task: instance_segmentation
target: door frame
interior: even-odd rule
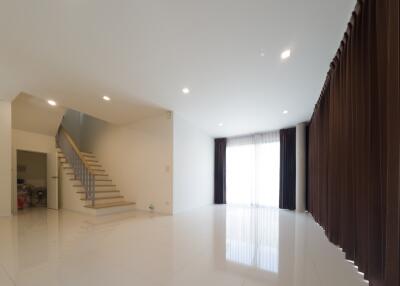
[[[40,149],[20,148],[15,148],[13,151],[13,157],[12,184],[12,212],[13,216],[18,214],[17,189],[17,175],[18,155],[18,151],[22,151],[38,153],[47,155],[46,156],[46,168],[48,172],[48,161],[49,154],[55,156],[56,160],[57,158],[57,150],[54,146],[54,150],[51,151],[53,152],[49,152],[49,150]],[[57,188],[57,206],[59,207],[60,190],[61,189]],[[49,183],[49,179],[50,179],[46,172],[47,186]],[[58,210],[58,207],[57,209],[51,208],[53,210]],[[47,203],[47,207],[49,210],[48,205],[48,201]],[[47,199],[48,197],[48,192],[47,194]],[[57,168],[58,170],[58,165]],[[58,178],[58,173],[57,176]],[[58,187],[58,182],[57,185]]]

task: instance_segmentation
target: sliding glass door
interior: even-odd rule
[[[280,153],[279,132],[269,132],[271,133],[260,134],[249,136],[233,138],[228,139],[226,165],[227,199],[228,204],[255,206],[266,206],[279,207],[279,175]]]

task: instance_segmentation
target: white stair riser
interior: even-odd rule
[[[96,188],[100,187],[105,186],[113,185],[113,182],[111,181],[96,181]],[[80,181],[76,181],[75,185],[76,184],[80,184]]]
[[[113,187],[108,186],[114,183],[110,181],[96,181],[96,188],[103,188],[103,186],[106,187],[111,188],[115,188]],[[81,181],[77,180],[75,180],[73,181],[75,185],[81,185]]]
[[[111,192],[109,193],[96,193],[95,196],[99,198],[101,198],[113,196],[117,196],[122,195],[118,192]],[[83,199],[85,198],[85,195],[84,194],[80,194],[80,198]]]
[[[97,177],[95,178],[102,179],[109,177],[109,175],[104,172],[100,173],[102,172],[93,172],[95,173],[91,173],[95,176]]]
[[[105,171],[102,167],[98,167],[96,168],[92,168],[92,170],[91,171],[95,173],[105,173]]]
[[[70,178],[74,178],[75,176],[75,175],[71,173],[73,173],[73,169],[66,169],[67,173],[70,173],[67,175],[72,177]],[[102,180],[106,179],[110,179],[108,175],[107,176],[103,176],[103,175],[101,176],[96,176],[96,179]]]
[[[109,185],[114,183],[111,181],[96,181],[96,185]]]
[[[106,198],[108,199],[95,200],[96,203],[100,204],[105,203],[109,203],[120,202],[124,201],[124,198]],[[83,201],[85,200],[81,201],[86,204],[84,205],[90,205],[91,203],[91,201]]]
[[[114,194],[118,192],[115,191],[119,191],[114,187],[96,187],[96,191],[101,193],[101,192],[114,193]],[[74,186],[74,187],[77,193],[78,192],[82,192],[86,190],[82,187],[78,187]]]

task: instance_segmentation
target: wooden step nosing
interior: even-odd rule
[[[107,176],[109,175],[107,174],[93,174],[91,175],[98,176],[104,176],[102,177]],[[65,173],[68,175],[75,175],[75,173]]]
[[[116,185],[93,185],[96,187],[116,187]],[[73,187],[85,187],[82,185],[73,185]]]
[[[112,182],[112,180],[110,179],[95,179],[96,182]],[[76,179],[69,179],[72,181],[80,181],[80,179],[78,178],[74,178]],[[98,186],[97,184],[96,186]],[[103,186],[102,184],[101,186]]]
[[[97,197],[96,196],[95,201],[98,200],[114,199],[121,199],[125,197],[121,196],[112,196],[110,197]],[[85,198],[80,199],[83,201],[87,201]],[[91,200],[87,200],[89,201]]]
[[[115,207],[120,207],[125,206],[136,205],[136,203],[132,202],[123,202],[119,203],[115,203],[101,204],[96,205],[96,203],[94,206],[90,205],[86,205],[83,207],[95,209],[99,209]]]
[[[121,192],[118,190],[103,190],[99,191],[95,191],[95,193],[112,193],[110,192],[114,193]],[[84,194],[87,192],[85,191],[79,191],[75,193],[79,194]]]

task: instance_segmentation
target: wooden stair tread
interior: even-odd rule
[[[96,193],[116,193],[121,191],[118,190],[104,190],[98,191],[98,190],[94,192]],[[79,191],[75,193],[81,194],[85,194],[87,192],[83,191]]]
[[[116,187],[116,185],[112,184],[110,185],[95,185],[95,187]],[[73,185],[73,187],[85,187],[82,185]]]
[[[97,176],[103,176],[104,177],[109,175],[107,174],[96,174],[96,173],[92,175]],[[75,175],[75,173],[67,173],[67,175]]]
[[[96,182],[112,182],[112,180],[110,179],[95,179]],[[69,180],[73,181],[80,181],[80,179],[78,178],[73,178]]]
[[[105,208],[115,207],[122,206],[135,205],[135,203],[133,202],[129,202],[121,201],[123,202],[107,203],[95,204],[94,206],[90,205],[85,205],[86,208],[100,209]]]
[[[95,198],[95,201],[100,200],[113,199],[124,198],[122,195],[120,196],[115,196],[105,197],[101,197]],[[81,198],[82,201],[86,201],[86,200],[85,198]]]
[[[97,157],[93,154],[88,154],[81,152],[84,157],[89,158],[94,158]]]

